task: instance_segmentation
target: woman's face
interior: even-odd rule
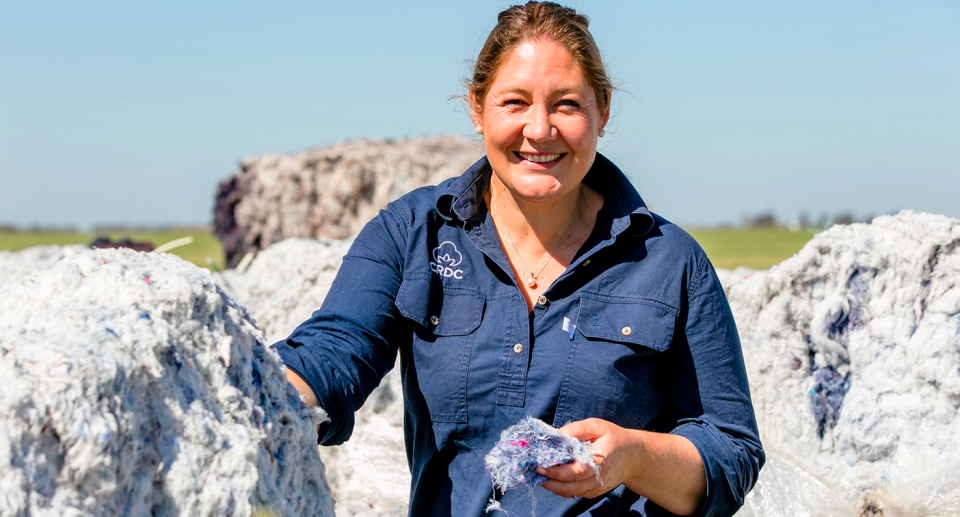
[[[531,202],[551,202],[578,190],[582,180],[594,162],[598,135],[607,122],[609,110],[601,111],[594,91],[565,47],[550,39],[524,41],[515,48],[500,67],[484,101],[482,114],[474,108],[472,115],[475,125],[482,127],[486,153],[496,177],[520,200]]]

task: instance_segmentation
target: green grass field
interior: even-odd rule
[[[802,248],[815,234],[806,231],[792,232],[782,229],[698,229],[689,231],[701,245],[717,268],[730,269],[743,266],[759,269],[765,269],[790,257]],[[0,231],[0,249],[13,251],[41,244],[88,244],[98,237],[106,236],[114,240],[126,237],[136,241],[149,241],[156,247],[172,240],[193,235],[194,243],[173,250],[170,252],[202,267],[208,267],[206,257],[212,257],[217,267],[222,268],[224,264],[223,251],[220,242],[206,229],[187,230],[146,232],[141,231],[84,233],[26,232]]]
[[[794,255],[813,237],[814,233],[806,231],[791,232],[784,229],[713,229],[687,230],[699,242],[716,268],[731,269],[741,266],[745,266],[756,269],[766,269]]]
[[[125,238],[138,242],[148,241],[155,247],[179,238],[190,236],[194,237],[194,243],[173,249],[169,252],[202,267],[208,267],[206,257],[211,257],[218,268],[223,268],[224,264],[223,250],[220,241],[205,228],[167,231],[116,231],[83,233],[51,232],[22,232],[0,231],[0,250],[14,251],[37,245],[46,244],[68,245],[80,243],[88,245],[98,237],[107,237],[114,241]]]

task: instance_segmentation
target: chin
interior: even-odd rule
[[[517,188],[514,193],[519,197],[530,202],[547,202],[552,201],[558,198],[563,190],[561,185],[555,184],[550,186],[543,186],[533,187],[529,186]]]

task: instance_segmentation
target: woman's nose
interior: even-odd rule
[[[530,107],[527,113],[528,115],[523,134],[526,139],[537,141],[548,140],[556,137],[556,130],[551,121],[548,109],[542,105],[537,104]]]

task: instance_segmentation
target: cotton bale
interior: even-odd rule
[[[233,268],[247,252],[257,252],[290,237],[343,239],[354,235],[388,203],[418,187],[435,184],[462,173],[482,155],[480,146],[460,135],[440,135],[397,140],[356,139],[290,154],[272,153],[243,159],[237,172],[222,182],[217,190],[214,213],[214,232],[223,243],[227,263]]]

